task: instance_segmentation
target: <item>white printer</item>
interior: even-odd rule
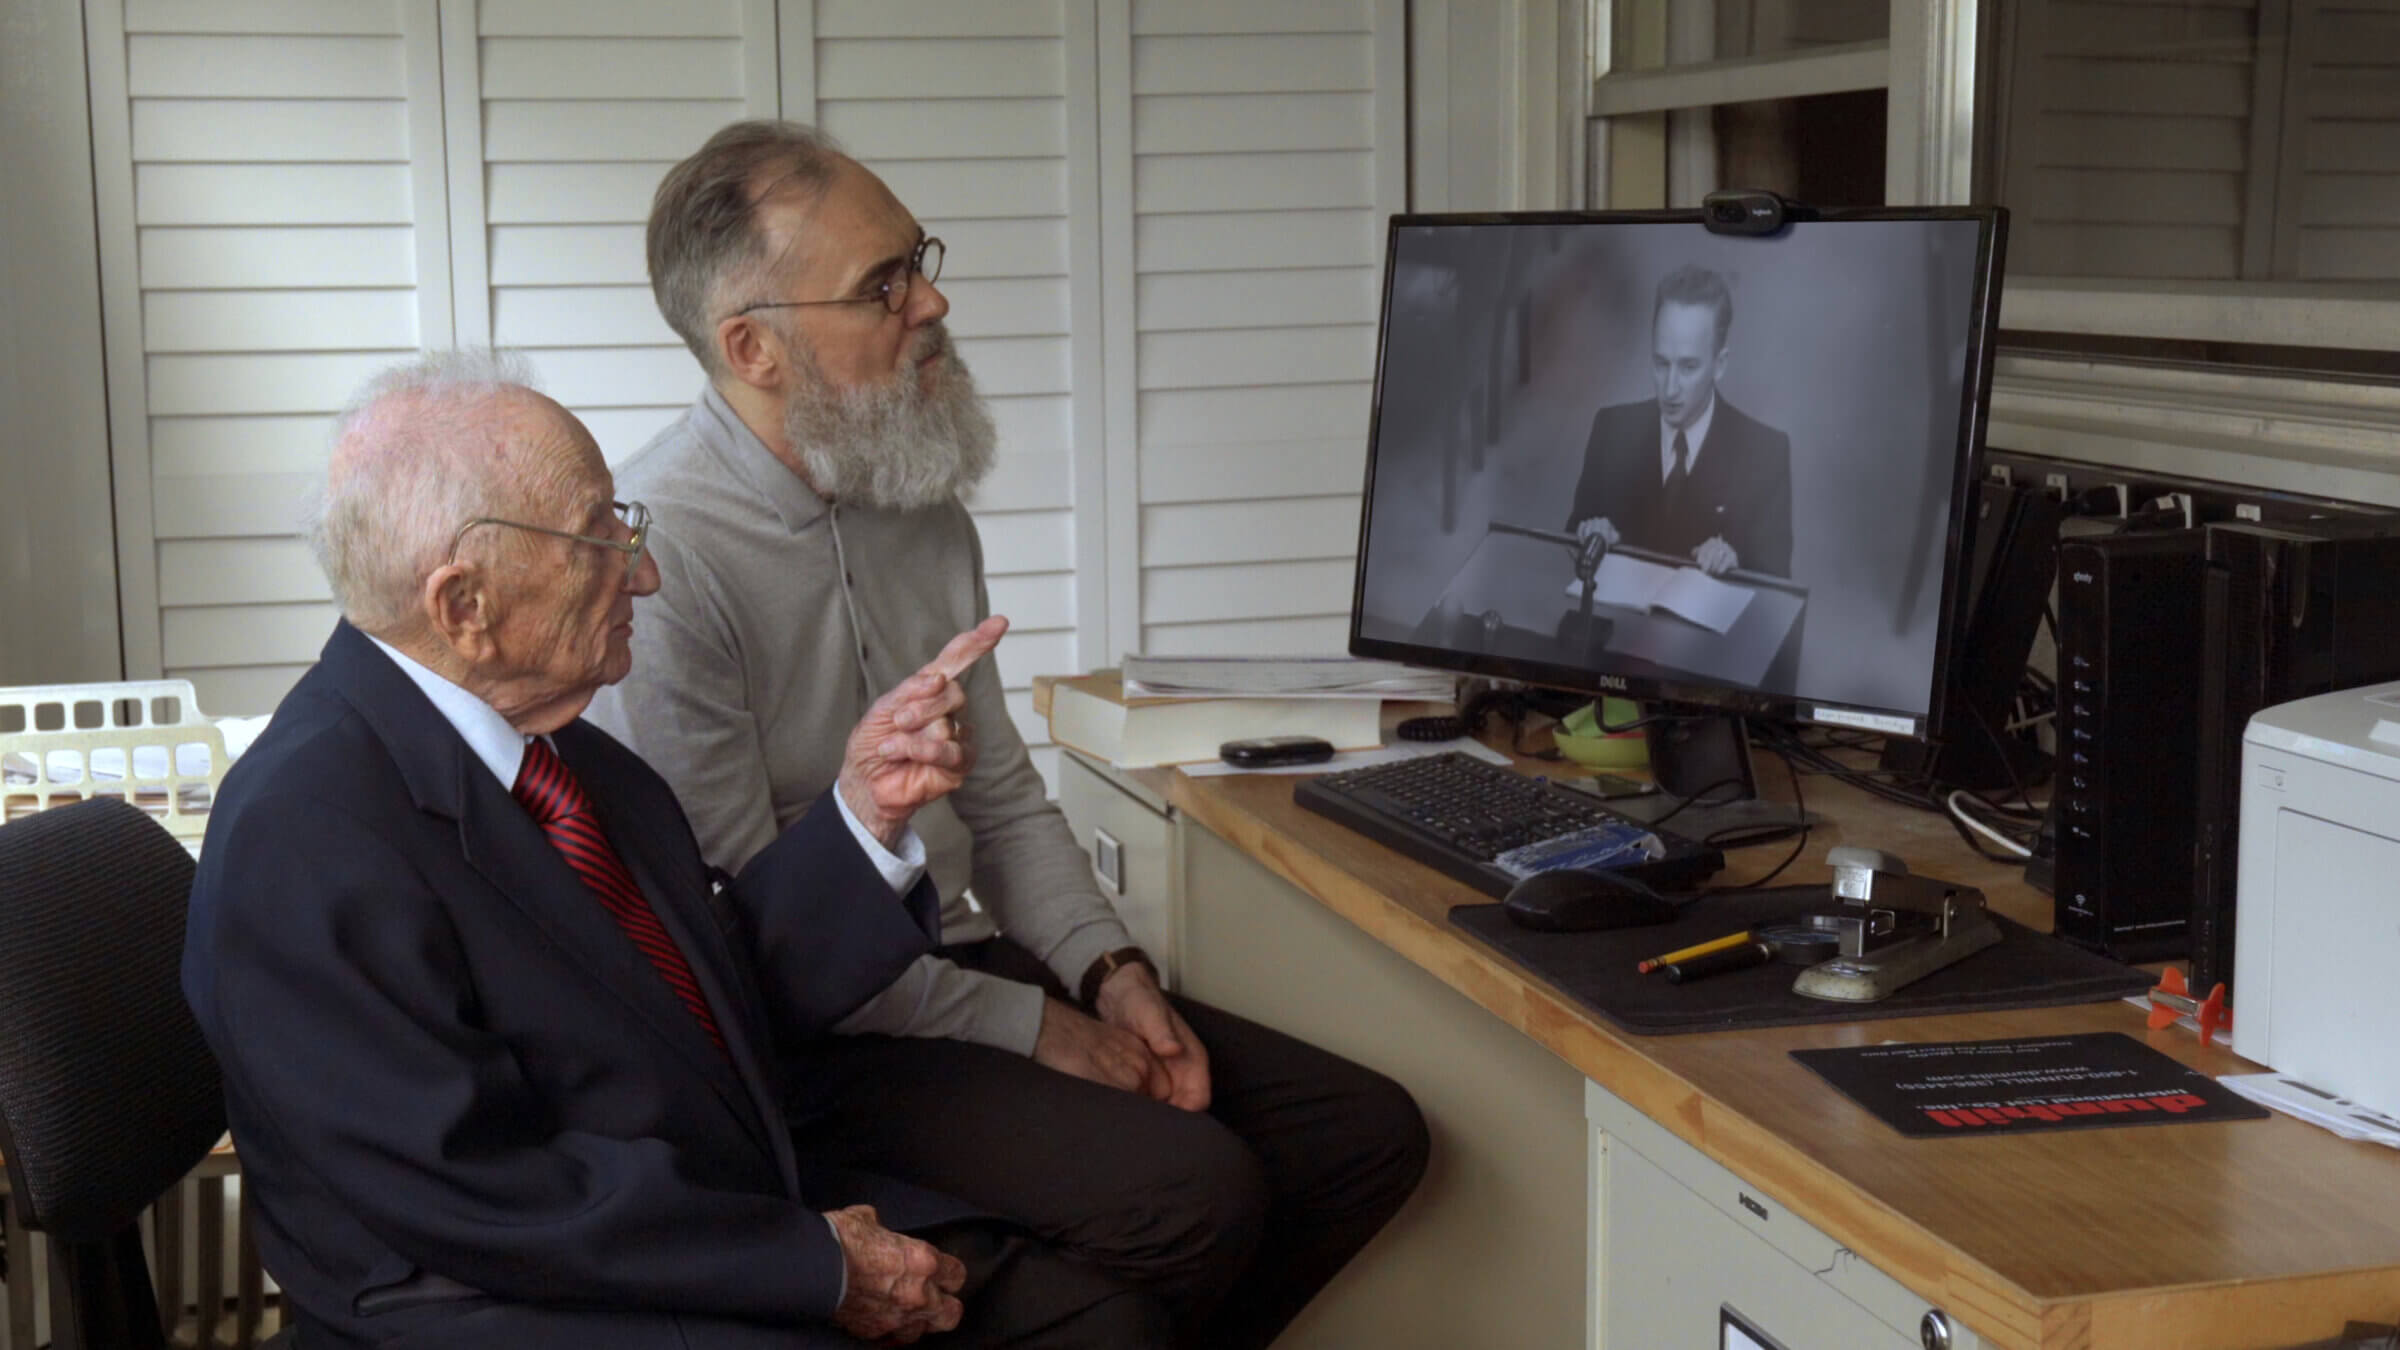
[[[2262,710],[2248,722],[2243,750],[2234,955],[2234,1050],[2248,1058],[2382,1113],[2400,1115],[2400,682],[2315,696]]]

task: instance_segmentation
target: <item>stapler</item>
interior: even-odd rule
[[[1905,862],[1893,853],[1842,845],[1829,850],[1828,861],[1834,871],[1833,894],[1840,904],[1826,916],[1838,935],[1838,955],[1802,971],[1794,983],[1794,992],[1821,1000],[1875,1002],[1921,978],[2000,941],[2000,931],[1987,912],[1985,898],[1979,889],[1911,875]]]

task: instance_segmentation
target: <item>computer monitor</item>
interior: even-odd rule
[[[1998,208],[1869,208],[1800,213],[1771,234],[1719,233],[1701,211],[1394,216],[1391,224],[1350,640],[1352,652],[1581,692],[1620,694],[1695,714],[1814,722],[1922,738],[1940,715],[1944,669],[1965,584],[1969,507],[1981,450],[2005,231]],[[1694,770],[1653,727],[1654,766],[1670,790],[1699,791]]]

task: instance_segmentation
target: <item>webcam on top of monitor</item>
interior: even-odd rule
[[[1813,210],[1770,191],[1755,189],[1723,189],[1706,194],[1703,201],[1703,223],[1709,231],[1721,234],[1763,236],[1777,234],[1788,222],[1815,218]]]

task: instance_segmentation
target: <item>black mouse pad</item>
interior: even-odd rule
[[[2153,987],[2156,976],[2077,948],[1993,913],[2003,941],[1873,1003],[1838,1003],[1799,996],[1790,988],[1799,968],[1779,962],[1672,985],[1659,975],[1636,973],[1637,962],[1737,931],[1794,917],[1835,904],[1826,885],[1706,894],[1668,924],[1588,933],[1545,933],[1519,928],[1496,903],[1455,906],[1448,920],[1489,947],[1517,962],[1616,1027],[1634,1035],[1657,1035],[2111,1001]]]
[[[1917,1137],[1950,1137],[2116,1126],[2267,1118],[2271,1112],[2222,1087],[2204,1074],[2127,1035],[2109,1032],[1948,1043],[1842,1047],[1791,1051],[1793,1057],[1902,1134]]]

